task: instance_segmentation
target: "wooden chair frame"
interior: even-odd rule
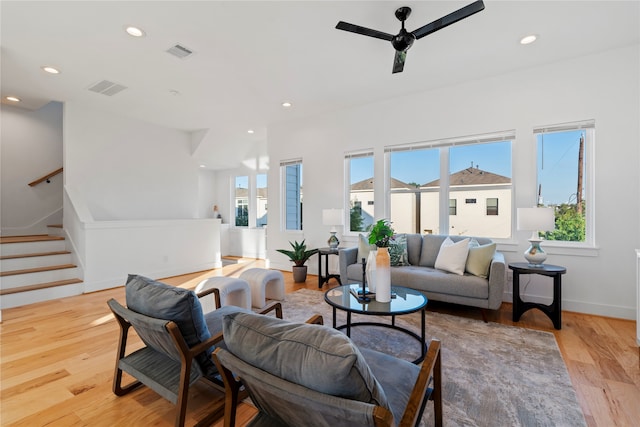
[[[210,378],[203,375],[198,367],[194,369],[194,357],[223,340],[222,332],[217,333],[207,340],[192,347],[188,346],[176,323],[170,320],[156,319],[133,312],[123,307],[112,298],[108,303],[120,327],[120,337],[118,345],[112,391],[118,396],[122,396],[134,390],[144,382],[137,379],[125,385],[121,384],[123,371],[119,362],[127,356],[127,342],[130,329],[133,325],[126,317],[127,312],[132,316],[144,316],[146,323],[152,327],[156,332],[167,333],[170,337],[180,357],[180,370],[177,391],[170,389],[163,390],[170,395],[175,395],[177,409],[175,421],[175,426],[182,427],[185,419],[190,385],[198,379],[203,379],[221,391],[225,391],[224,382],[218,378]],[[197,423],[197,425],[209,425],[223,414],[223,403],[216,406],[211,413]],[[282,318],[282,307],[280,302],[272,302],[257,313],[264,314],[275,311],[275,317]],[[217,310],[221,308],[219,292],[215,287],[197,294],[198,299],[214,293]],[[153,379],[154,372],[147,371],[143,374]],[[156,350],[145,347],[150,353],[154,353],[161,358]],[[238,394],[237,397],[244,398],[244,394]],[[154,383],[158,388],[163,386]]]
[[[440,341],[434,338],[430,343],[427,353],[423,362],[403,415],[398,425],[400,427],[414,427],[418,426],[428,400],[432,400],[434,404],[434,421],[436,427],[442,427],[443,423],[442,400],[441,386],[442,388]],[[213,353],[212,357],[222,377],[225,387],[224,420],[224,427],[235,427],[237,410],[239,402],[239,394],[242,389],[242,379],[223,366],[216,355],[221,350],[217,348]],[[393,415],[388,409],[376,405],[373,411],[374,427],[396,427]],[[321,315],[316,315],[305,322],[322,325],[324,320]],[[431,380],[433,384],[430,388]]]

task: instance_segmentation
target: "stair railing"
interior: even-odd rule
[[[50,183],[50,179],[54,176],[63,172],[63,168],[62,167],[48,174],[29,183],[28,185],[32,187],[42,182],[45,182]]]

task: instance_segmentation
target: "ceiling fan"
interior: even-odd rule
[[[390,34],[341,21],[336,25],[336,29],[347,31],[388,41],[390,41],[396,51],[395,54],[392,73],[402,72],[404,67],[407,51],[415,41],[479,12],[484,10],[484,4],[482,0],[478,0],[466,6],[423,26],[409,33],[405,28],[405,21],[411,14],[411,7],[400,7],[395,12],[396,18],[401,21],[402,27],[399,33],[395,36]]]

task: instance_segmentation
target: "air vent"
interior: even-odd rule
[[[103,80],[89,87],[90,91],[102,94],[108,96],[112,96],[118,93],[127,88],[126,86],[119,84],[107,80]]]
[[[180,59],[184,59],[190,57],[194,52],[190,49],[182,45],[178,44],[176,44],[167,50],[166,52]]]

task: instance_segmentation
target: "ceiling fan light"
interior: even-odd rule
[[[525,45],[530,44],[536,41],[537,40],[537,36],[533,34],[523,37],[520,41],[520,44]]]

